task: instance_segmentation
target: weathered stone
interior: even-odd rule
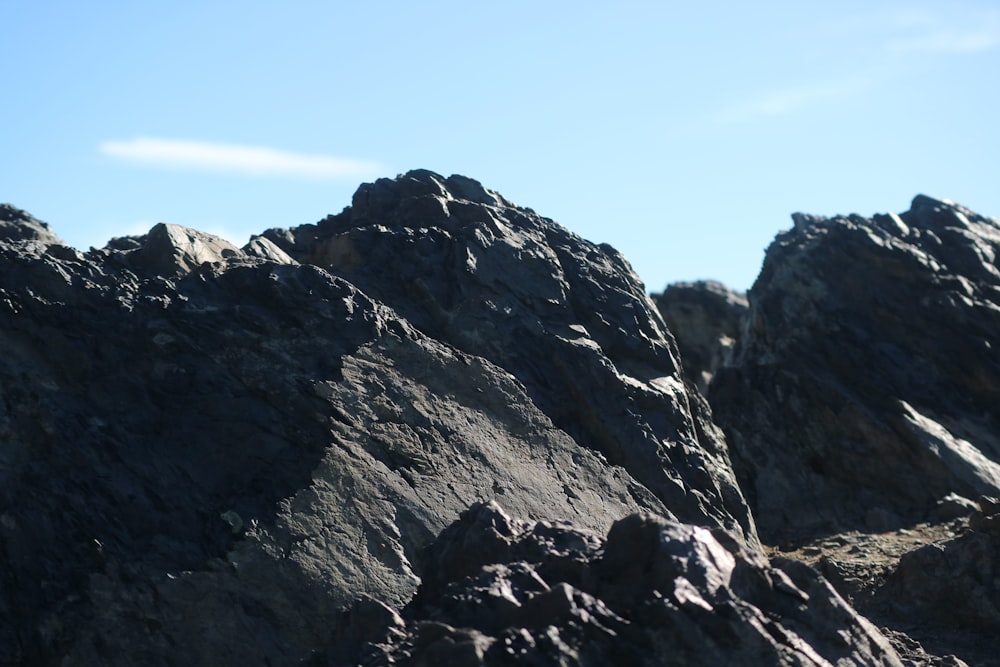
[[[255,236],[242,248],[243,252],[250,256],[281,264],[293,264],[297,262],[288,256],[284,251],[268,239],[260,236]]]
[[[974,665],[999,665],[1000,661],[996,653],[996,639],[1000,626],[1000,521],[987,521],[947,541],[928,544],[903,555],[897,567],[877,591],[871,603],[867,604],[868,612],[884,622],[905,628],[928,649],[958,653]]]
[[[317,264],[395,309],[422,332],[470,354],[480,355],[515,375],[541,410],[580,445],[599,452],[660,498],[667,508],[684,521],[729,529],[756,545],[756,531],[740,490],[733,478],[724,440],[715,428],[700,428],[692,405],[696,392],[684,385],[675,343],[626,260],[610,246],[596,246],[527,209],[519,208],[467,177],[443,177],[428,171],[412,171],[393,180],[383,179],[360,188],[350,208],[317,224],[290,231],[272,230],[263,234],[300,262]]]
[[[997,493],[1000,483],[1000,417],[995,408],[1000,398],[1000,339],[1000,274],[994,262],[1000,247],[1000,223],[950,203],[918,196],[909,211],[900,215],[825,218],[795,215],[795,228],[779,235],[767,253],[761,275],[749,293],[748,325],[737,344],[733,367],[720,369],[709,390],[714,414],[728,435],[734,464],[765,539],[776,543],[796,534],[833,532],[866,526],[872,518],[878,529],[893,527],[892,514],[909,523],[927,518],[940,499],[953,492],[966,497]]]
[[[178,225],[163,223],[158,223],[145,236],[137,238],[139,246],[128,258],[132,266],[139,270],[165,276],[180,275],[188,273],[204,263],[222,263],[228,258],[239,256],[242,252],[229,242],[216,236]]]
[[[240,249],[210,235],[167,224],[83,254],[60,243],[44,224],[11,207],[0,208],[0,563],[0,662],[7,664],[471,664],[933,664],[989,664],[998,620],[994,544],[1000,520],[995,341],[1000,277],[994,262],[1000,223],[921,196],[906,215],[827,219],[801,215],[773,246],[752,297],[730,366],[719,367],[720,316],[676,327],[684,349],[716,350],[687,373],[716,372],[709,391],[719,418],[737,445],[738,476],[709,404],[680,371],[677,344],[625,260],[609,246],[595,246],[468,178],[418,171],[360,187],[350,208],[317,224],[266,232]],[[764,559],[738,478],[745,484],[770,542],[814,532],[827,537]],[[812,562],[882,625],[900,655],[813,570],[782,555]],[[710,285],[710,291],[732,316],[739,304]],[[948,524],[911,526],[926,517]],[[830,536],[844,526],[866,531]]]
[[[428,550],[426,575],[416,598],[402,612],[403,625],[389,613],[385,631],[365,631],[380,639],[363,643],[336,638],[317,664],[432,664],[441,659],[460,660],[462,665],[551,664],[704,665],[826,665],[835,664],[902,665],[889,643],[866,621],[855,614],[817,573],[792,561],[773,566],[720,531],[676,523],[648,515],[631,515],[614,524],[606,539],[562,524],[513,520],[495,504],[477,504],[444,532]],[[349,615],[366,615],[365,607]]]
[[[9,242],[24,241],[36,241],[43,244],[62,244],[61,240],[52,232],[48,224],[36,219],[26,212],[8,204],[0,204],[0,240]]]
[[[717,370],[731,361],[733,348],[740,334],[744,317],[748,309],[748,303],[744,294],[730,289],[715,281],[695,281],[669,284],[661,294],[653,294],[652,298],[669,329],[676,338],[686,377],[705,393],[713,375]]]
[[[318,267],[270,263],[237,253],[169,280],[132,273],[133,257],[106,250],[59,261],[6,244],[0,267],[8,311],[0,335],[8,354],[0,364],[2,383],[4,568],[18,584],[0,610],[8,660],[44,660],[58,652],[82,663],[146,664],[158,656],[195,664],[303,657],[326,636],[337,610],[362,593],[397,605],[411,595],[420,578],[412,559],[460,510],[477,500],[500,497],[528,517],[569,519],[597,531],[640,507],[669,516],[669,509],[622,471],[578,445],[535,408],[516,380],[488,362],[428,339],[388,309]]]
[[[402,605],[412,595],[428,565],[421,553],[443,528],[473,502],[497,499],[526,519],[571,520],[579,528],[604,533],[615,519],[642,510],[666,517],[693,510],[708,526],[726,525],[754,544],[752,525],[705,405],[688,395],[675,371],[673,345],[624,261],[534,217],[532,237],[513,236],[476,250],[481,266],[508,291],[475,317],[497,319],[480,333],[497,330],[508,354],[524,326],[547,327],[560,334],[562,377],[580,384],[565,396],[535,391],[560,407],[561,423],[554,423],[521,380],[487,358],[493,343],[470,332],[466,351],[422,333],[393,310],[326,269],[294,261],[294,234],[270,233],[241,250],[215,237],[173,225],[158,225],[144,236],[119,239],[86,254],[35,238],[0,239],[0,341],[7,353],[0,360],[0,539],[9,585],[0,598],[0,662],[36,664],[61,658],[71,664],[254,663],[294,664],[328,643],[342,608],[364,595],[376,605]],[[692,497],[672,508],[631,473],[578,440],[570,416],[585,414],[604,392],[645,415],[643,425],[649,465],[665,465],[668,446],[683,452]],[[408,216],[461,214],[504,226],[508,203],[467,178],[442,179],[467,199],[420,203]],[[411,190],[438,192],[424,175],[360,191],[371,216]],[[580,323],[532,317],[534,309],[572,316],[571,304],[604,310],[585,315],[605,327],[600,340],[618,361],[613,365]],[[478,640],[443,634],[432,642],[442,653],[479,651]],[[573,281],[564,280],[556,251],[540,242],[548,233],[559,239],[566,257],[577,257]],[[420,244],[440,233],[373,225]],[[324,242],[330,257],[351,263],[357,252]],[[411,247],[417,265],[431,269],[440,258]],[[515,369],[552,363],[526,350]],[[510,243],[522,243],[528,275],[518,280],[518,250]],[[580,275],[593,254],[594,276],[588,283]],[[382,259],[361,245],[363,264]],[[513,325],[503,308],[516,307],[520,322]],[[672,469],[641,476],[666,481]],[[648,337],[632,342],[626,325]],[[590,415],[593,429],[605,413]]]
[[[977,510],[977,505],[974,501],[963,497],[955,493],[951,493],[946,496],[937,502],[932,512],[932,518],[938,521],[948,521],[962,517],[968,516]]]

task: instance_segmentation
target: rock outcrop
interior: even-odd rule
[[[681,282],[668,285],[663,292],[651,295],[666,324],[676,339],[686,377],[705,393],[713,375],[719,368],[731,362],[735,342],[739,337],[748,305],[745,294],[733,290],[716,281],[704,280],[693,282]]]
[[[762,272],[749,294],[750,305],[746,327],[737,344],[732,367],[720,369],[709,390],[715,416],[728,435],[735,467],[765,541],[778,542],[796,535],[829,533],[849,529],[885,530],[927,519],[941,500],[954,493],[966,498],[1000,493],[1000,356],[1000,272],[995,261],[1000,248],[1000,223],[956,205],[918,195],[908,212],[864,218],[857,216],[826,218],[796,214],[794,228],[779,235],[767,253]]]
[[[640,511],[727,531],[752,550],[757,541],[751,517],[737,486],[721,432],[712,424],[707,406],[680,378],[676,347],[627,263],[610,248],[595,246],[463,178],[416,172],[361,188],[354,207],[320,224],[256,237],[243,249],[201,232],[162,223],[143,236],[114,239],[103,249],[80,254],[25,213],[6,207],[0,247],[0,478],[0,558],[6,579],[0,598],[0,662],[11,664],[294,664],[329,644],[339,610],[361,596],[400,608],[432,567],[423,551],[463,509],[493,499],[524,520],[569,521],[578,529],[604,534],[616,520]]]
[[[926,647],[941,653],[950,652],[960,653],[975,665],[1000,665],[1000,657],[996,653],[996,639],[1000,630],[1000,501],[994,498],[981,498],[981,509],[973,514],[966,529],[947,540],[930,542],[907,552],[865,605],[866,612],[886,623],[905,628]]]
[[[202,232],[164,223],[85,254],[64,245],[47,225],[8,205],[0,211],[0,664],[543,665],[945,665],[991,664],[1000,606],[996,583],[1000,475],[998,326],[1000,322],[1000,222],[922,196],[901,216],[819,218],[801,215],[774,243],[748,301],[712,282],[673,286],[656,299],[674,335],[624,258],[608,245],[595,245],[465,177],[416,171],[361,186],[350,207],[317,223],[265,231],[241,248]]]
[[[342,632],[327,650],[315,656],[314,664],[511,665],[829,665],[834,664],[903,665],[886,639],[865,620],[857,616],[816,572],[790,560],[772,566],[761,555],[747,551],[724,532],[680,524],[649,515],[632,515],[615,523],[605,538],[558,523],[516,521],[495,505],[476,505],[445,531],[429,549],[429,566],[419,592],[402,613],[364,600],[347,613]]]
[[[7,204],[0,204],[0,240],[9,241],[36,241],[40,243],[62,243],[59,239],[51,230],[47,223],[38,220],[26,212]]]
[[[347,209],[318,223],[291,230],[271,230],[262,235],[300,262],[313,264],[345,279],[400,314],[422,332],[467,353],[479,355],[512,373],[524,386],[532,401],[559,427],[581,444],[620,466],[652,492],[682,521],[725,527],[756,543],[755,529],[741,493],[732,475],[724,442],[717,433],[699,396],[684,384],[675,342],[626,260],[609,245],[593,245],[528,209],[517,207],[475,181],[458,175],[446,179],[427,171],[412,171],[394,180],[385,179],[361,186]]]

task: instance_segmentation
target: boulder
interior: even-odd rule
[[[371,664],[530,665],[822,665],[841,664],[902,666],[898,656],[879,632],[851,609],[816,572],[791,561],[771,565],[759,554],[747,551],[723,531],[682,524],[647,514],[633,514],[615,523],[605,537],[558,522],[526,522],[511,518],[495,503],[473,505],[427,549],[425,577],[415,598],[401,612],[363,600],[348,610],[330,646],[313,656],[312,665]]]
[[[827,218],[795,214],[793,229],[779,234],[767,253],[761,274],[750,291],[747,324],[736,345],[732,366],[718,370],[709,391],[714,415],[727,434],[736,472],[749,498],[764,540],[777,543],[802,534],[822,534],[852,529],[886,530],[925,519],[952,493],[966,498],[997,494],[1000,483],[1000,417],[995,408],[1000,398],[1000,273],[995,262],[1000,246],[1000,222],[951,203],[918,195],[908,212],[864,218],[856,215]]]
[[[127,254],[130,264],[137,270],[163,276],[172,276],[183,275],[205,263],[220,263],[228,258],[238,256],[242,253],[238,248],[226,240],[216,236],[178,225],[166,223],[158,223],[144,236],[135,238],[136,248]]]
[[[52,232],[48,224],[36,219],[28,213],[9,204],[0,204],[0,240],[9,242],[24,241],[34,241],[44,244],[62,244],[61,240]]]
[[[903,619],[921,625],[923,633],[956,630],[994,640],[1000,631],[1000,508],[980,503],[983,508],[972,516],[969,530],[947,541],[928,544],[907,553],[900,560],[898,566],[876,593],[872,611],[888,618]]]
[[[0,599],[0,662],[12,664],[295,664],[330,645],[342,608],[365,598],[369,615],[395,623],[384,607],[403,608],[435,562],[424,550],[470,504],[496,500],[527,521],[571,521],[574,529],[603,535],[616,520],[638,512],[727,530],[752,549],[757,537],[706,402],[680,378],[675,344],[625,261],[610,248],[594,246],[466,178],[418,173],[362,188],[355,199],[359,217],[340,235],[338,218],[254,238],[243,250],[196,230],[166,224],[83,253],[39,237],[28,217],[17,218],[24,229],[0,240],[0,511],[0,561],[7,581]]]
[[[705,393],[713,375],[718,369],[731,361],[733,349],[738,338],[748,306],[746,294],[730,289],[717,281],[704,280],[693,282],[679,282],[668,285],[662,293],[651,295],[668,328],[676,338],[686,377]]]
[[[675,341],[626,260],[612,246],[592,244],[531,210],[517,206],[469,178],[420,170],[362,186],[344,211],[318,223],[291,230],[270,230],[263,234],[299,262],[313,264],[343,278],[402,315],[419,330],[462,351],[483,357],[514,375],[538,407],[581,446],[599,453],[656,495],[672,513],[685,522],[729,529],[753,546],[757,541],[753,520],[733,475],[725,443],[693,387],[685,385]]]

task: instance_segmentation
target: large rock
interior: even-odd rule
[[[651,295],[665,322],[677,341],[685,374],[702,392],[706,392],[712,377],[719,368],[731,362],[733,350],[740,333],[748,306],[745,294],[728,288],[717,281],[704,280],[692,282],[679,282],[668,285],[662,293]]]
[[[428,548],[425,578],[415,599],[400,613],[367,600],[350,609],[330,647],[315,656],[312,664],[512,665],[556,665],[902,665],[893,648],[868,622],[855,614],[820,576],[791,560],[775,565],[738,545],[728,534],[638,514],[616,521],[605,538],[561,523],[517,521],[494,504],[471,507]]]
[[[334,611],[361,593],[398,605],[414,592],[421,570],[409,560],[470,503],[497,497],[526,516],[606,530],[613,520],[639,509],[671,515],[658,499],[618,468],[576,443],[536,408],[515,379],[493,364],[429,339],[389,309],[318,267],[268,261],[225,245],[216,254],[197,231],[162,227],[146,236],[86,254],[30,241],[0,242],[0,337],[5,353],[0,361],[0,476],[0,535],[6,583],[0,605],[0,662],[43,663],[63,654],[76,663],[109,664],[293,662],[324,641]]]
[[[1000,632],[1000,502],[990,497],[979,500],[982,508],[971,517],[969,529],[948,540],[928,543],[905,554],[865,607],[882,621],[905,627],[928,648],[958,652],[973,665],[1000,665],[1000,657],[996,652],[996,638]]]
[[[314,264],[344,278],[378,300],[391,306],[422,332],[470,354],[480,355],[515,375],[539,409],[582,446],[598,452],[654,493],[681,521],[725,528],[756,544],[754,524],[732,472],[726,446],[695,390],[684,384],[676,345],[640,282],[622,256],[610,246],[591,244],[530,210],[518,207],[473,180],[459,176],[445,178],[428,171],[412,171],[394,180],[384,179],[360,187],[348,209],[319,223],[290,230],[270,230],[264,235],[299,262]]]
[[[918,196],[906,214],[825,218],[796,214],[794,228],[779,235],[768,251],[761,274],[751,290],[747,329],[738,342],[733,367],[719,370],[709,392],[716,418],[728,435],[734,463],[765,540],[779,542],[797,534],[831,532],[848,528],[883,530],[923,519],[951,492],[967,497],[1000,492],[1000,334],[1000,274],[995,261],[1000,248],[1000,223],[953,204]]]
[[[38,220],[26,212],[7,204],[0,204],[0,240],[11,241],[36,241],[42,244],[62,244],[61,240],[52,232],[48,224]]]
[[[570,521],[579,529],[603,535],[616,520],[639,511],[727,530],[752,549],[757,535],[707,406],[679,377],[675,345],[625,262],[612,249],[594,246],[467,180],[420,173],[360,189],[357,221],[349,211],[322,224],[256,238],[243,249],[201,232],[165,224],[85,254],[64,246],[20,212],[0,241],[0,565],[6,576],[0,600],[0,662],[16,664],[294,664],[330,644],[340,609],[360,596],[399,608],[410,598],[433,563],[422,554],[438,533],[472,503],[496,500],[526,520]],[[449,194],[426,198],[405,193],[447,181]],[[331,272],[341,250],[359,285]],[[433,206],[461,212],[439,220]],[[338,221],[354,221],[337,237]]]

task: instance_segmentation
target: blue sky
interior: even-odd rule
[[[608,242],[623,251],[651,291],[673,281],[712,278],[745,290],[757,276],[765,247],[796,211],[823,214],[904,211],[916,193],[951,199],[987,215],[1000,216],[1000,5],[995,2],[651,2],[310,2],[37,2],[0,3],[4,35],[0,74],[5,94],[0,109],[0,198],[45,219],[65,241],[82,249],[168,221],[220,234],[239,244],[267,227],[300,225],[342,210],[359,183],[417,168],[467,175],[596,242]]]

